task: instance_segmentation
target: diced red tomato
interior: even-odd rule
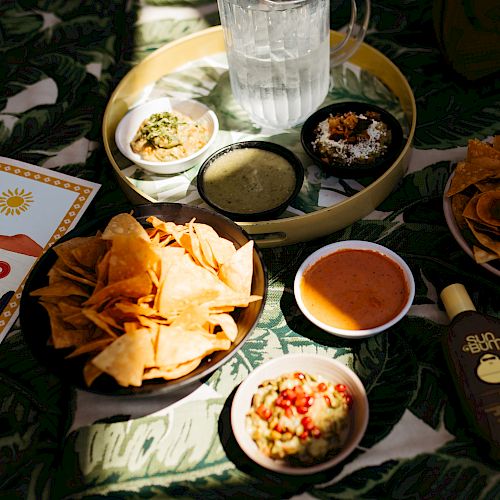
[[[329,396],[328,395],[324,395],[323,397],[325,401],[328,406],[331,406],[331,401]]]
[[[309,431],[315,427],[312,418],[308,416],[306,416],[301,419],[301,423],[305,430]]]
[[[297,397],[295,402],[295,406],[299,407],[308,406],[307,401],[308,403],[308,399],[307,396],[304,395],[304,396]]]
[[[300,372],[296,372],[294,375],[294,377],[298,379],[303,380],[305,379],[305,375],[304,374]]]
[[[317,389],[320,392],[325,392],[327,389],[327,385],[323,382],[322,382],[318,384]]]
[[[347,387],[343,384],[336,384],[334,388],[335,388],[336,391],[341,392],[345,392],[347,389]]]
[[[351,395],[349,393],[345,393],[344,396],[346,402],[349,408],[351,408],[353,403],[353,399]]]
[[[294,392],[295,390],[296,397],[299,397],[305,394],[305,392],[302,386],[298,385],[294,387]]]
[[[309,395],[303,395],[305,396],[298,397],[295,402],[295,406],[299,407],[304,406],[309,407],[313,405],[314,403],[314,397]]]
[[[259,416],[263,419],[265,420],[269,420],[272,414],[272,411],[263,404],[259,406],[256,411]]]
[[[296,392],[292,389],[287,389],[283,391],[282,391],[281,395],[286,399],[287,399],[293,402],[296,398],[297,396]]]
[[[288,399],[286,399],[280,396],[277,397],[275,404],[278,406],[282,408],[287,408],[291,406],[292,404],[292,402]]]

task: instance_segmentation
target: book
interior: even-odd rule
[[[97,193],[100,185],[95,183],[16,160],[0,156],[0,341],[1,343],[18,317],[20,301],[24,283],[37,259],[51,246],[75,226]]]

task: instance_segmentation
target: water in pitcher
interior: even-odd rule
[[[229,37],[226,31],[226,39],[231,85],[235,98],[248,113],[254,122],[262,126],[273,128],[287,128],[303,122],[323,101],[328,91],[329,83],[329,2],[322,0],[302,2],[283,2],[298,4],[293,8],[282,10],[267,7],[269,3],[279,6],[279,2],[257,2],[243,8],[238,0],[219,0],[221,19],[229,24]]]

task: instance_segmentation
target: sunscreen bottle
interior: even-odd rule
[[[452,284],[443,289],[440,295],[450,321],[448,335],[443,338],[444,353],[466,416],[474,431],[489,444],[491,457],[495,460],[500,460],[500,320],[477,312],[463,284]]]

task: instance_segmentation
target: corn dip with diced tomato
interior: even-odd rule
[[[251,409],[247,415],[247,429],[260,450],[267,456],[273,459],[281,459],[297,465],[308,465],[320,462],[337,452],[342,446],[348,433],[351,409],[353,400],[348,388],[343,384],[336,384],[319,376],[298,372],[282,375],[278,378],[262,382],[253,397]]]

